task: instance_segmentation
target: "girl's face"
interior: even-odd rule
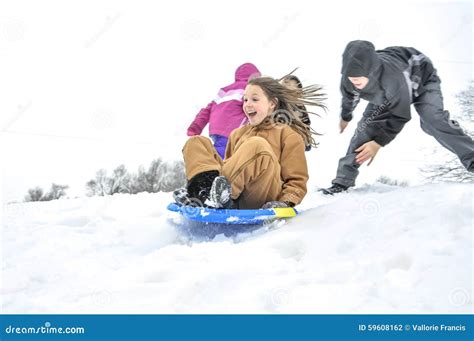
[[[268,116],[273,112],[276,106],[275,100],[269,100],[268,98],[260,86],[256,85],[248,84],[244,92],[243,102],[243,109],[249,121],[250,125],[255,126],[259,124]]]

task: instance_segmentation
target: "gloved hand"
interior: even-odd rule
[[[266,203],[262,206],[262,209],[281,208],[284,208],[291,207],[287,202],[277,201],[271,201]]]

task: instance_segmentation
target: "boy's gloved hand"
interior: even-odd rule
[[[290,203],[279,201],[272,201],[265,203],[262,207],[262,209],[279,208],[283,208],[292,207],[288,204]]]

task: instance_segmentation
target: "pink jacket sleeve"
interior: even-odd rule
[[[208,124],[210,118],[210,114],[213,106],[215,105],[214,101],[213,101],[208,104],[206,108],[201,109],[191,124],[188,128],[187,133],[188,136],[200,135],[205,126]]]

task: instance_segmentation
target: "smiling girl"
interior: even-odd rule
[[[188,184],[187,189],[175,192],[175,199],[180,203],[219,208],[232,208],[248,209],[295,206],[301,202],[307,191],[308,170],[305,155],[305,145],[309,144],[316,145],[311,130],[301,120],[296,108],[300,105],[310,105],[325,108],[320,86],[314,85],[299,89],[290,89],[281,84],[275,79],[268,77],[259,77],[249,81],[244,91],[243,109],[249,123],[233,131],[229,138],[224,161],[215,151],[210,140],[201,136],[196,136],[189,139],[183,149]]]

